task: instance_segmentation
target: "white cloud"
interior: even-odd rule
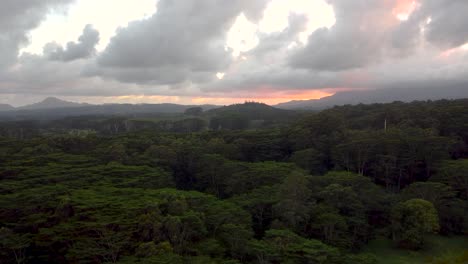
[[[221,80],[222,79],[224,78],[225,74],[226,73],[218,72],[216,75],[217,78]]]
[[[75,4],[70,5],[66,11],[50,13],[38,28],[34,29],[30,34],[31,44],[23,49],[22,52],[41,54],[44,44],[51,42],[55,42],[63,46],[67,44],[70,40],[76,39],[80,36],[85,25],[90,24],[100,33],[101,40],[96,48],[100,51],[104,49],[109,42],[111,37],[114,36],[117,28],[126,26],[131,21],[141,19],[149,16],[155,13],[157,0],[76,0]]]
[[[289,23],[289,17],[292,13],[297,14],[305,15],[308,20],[308,23],[305,31],[301,33],[300,40],[305,43],[309,35],[318,28],[325,27],[329,28],[335,24],[335,15],[332,6],[328,4],[323,0],[311,0],[307,1],[301,0],[290,0],[286,1],[282,0],[272,0],[264,11],[264,16],[259,25],[259,29],[261,32],[268,33],[280,32],[287,28]]]
[[[299,95],[317,95],[334,88],[382,88],[403,86],[448,86],[468,83],[468,37],[467,2],[448,0],[420,0],[420,6],[411,11],[410,0],[387,1],[367,0],[179,0],[81,0],[61,11],[51,9],[60,4],[69,4],[70,0],[46,0],[50,5],[44,5],[45,0],[5,0],[10,11],[0,10],[0,93],[15,101],[32,101],[24,99],[53,95],[107,101],[164,101],[179,100],[183,102],[232,102],[240,97],[258,98],[262,95],[285,99],[295,93]],[[44,45],[51,42],[56,42],[51,48],[61,51],[52,62],[48,53],[41,55]],[[18,57],[18,49],[28,43],[27,32],[37,27],[48,13],[47,17],[37,29],[32,31],[32,44]],[[79,38],[86,24],[91,24],[96,31],[90,31]]]
[[[242,53],[250,50],[259,44],[259,39],[257,33],[258,26],[247,19],[243,13],[237,17],[236,21],[227,34],[226,46],[232,50],[234,57],[238,57]]]

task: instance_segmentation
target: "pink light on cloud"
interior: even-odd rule
[[[343,83],[347,86],[352,87],[361,86],[365,86],[365,84],[370,82],[372,78],[371,79],[371,75],[367,72],[363,70],[357,70],[353,71],[347,72],[341,74],[341,78]]]
[[[417,1],[411,0],[396,0],[396,2],[395,6],[392,11],[392,14],[400,20],[407,20],[411,14],[416,8],[418,4]]]
[[[334,94],[334,88],[323,89],[319,90],[300,90],[278,91],[274,91],[268,88],[258,88],[254,94],[248,95],[244,97],[237,96],[233,97],[215,97],[201,97],[193,98],[192,101],[195,104],[213,104],[224,105],[238,103],[242,103],[245,101],[253,101],[265,103],[271,105],[290,101],[295,100],[300,100],[319,99],[325,97],[330,96]]]
[[[438,58],[443,59],[448,59],[452,57],[453,56],[459,55],[463,53],[468,52],[468,43],[465,44],[451,49],[450,49],[443,51],[439,54]]]
[[[272,105],[293,100],[299,100],[318,99],[332,95],[341,89],[337,88],[330,88],[319,90],[301,90],[275,91],[266,88],[262,88],[253,93],[232,96],[226,97],[226,94],[212,95],[202,96],[198,97],[194,96],[169,96],[147,95],[135,95],[113,96],[96,96],[92,97],[70,96],[65,96],[59,97],[65,100],[80,102],[85,102],[94,104],[113,103],[149,104],[170,103],[190,105],[210,104],[221,105],[226,105],[238,103],[242,103],[246,101],[253,101],[260,102]]]

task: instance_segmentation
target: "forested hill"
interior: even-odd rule
[[[176,133],[199,132],[209,130],[239,130],[269,128],[289,125],[304,114],[292,111],[277,109],[267,105],[258,103],[244,103],[204,111],[204,106],[159,105],[126,105],[107,106],[107,110],[98,115],[75,115],[79,113],[93,113],[98,112],[89,108],[101,106],[90,106],[77,108],[57,109],[49,109],[37,112],[25,120],[8,119],[0,120],[0,135],[22,138],[51,133],[95,133],[109,135],[145,130],[156,132],[169,132]],[[49,112],[61,112],[58,115],[54,114],[48,115]],[[127,112],[122,111],[125,109],[135,109]],[[106,111],[115,107],[115,111]],[[71,116],[66,115],[71,111]]]
[[[51,120],[68,117],[97,116],[109,116],[124,115],[126,116],[148,114],[167,114],[182,113],[189,108],[194,107],[195,106],[172,104],[168,103],[164,104],[109,104],[99,105],[79,104],[63,101],[55,102],[55,104],[49,104],[53,99],[47,99],[42,102],[35,104],[19,108],[14,108],[10,106],[0,106],[0,120]],[[218,107],[213,105],[200,105],[205,110],[207,110]]]
[[[281,103],[274,106],[283,109],[298,109],[321,110],[337,106],[349,104],[354,105],[362,103],[366,104],[381,103],[389,103],[396,101],[410,102],[416,100],[431,100],[452,99],[462,99],[468,97],[468,87],[465,85],[461,85],[456,85],[442,88],[438,87],[410,88],[390,88],[374,90],[362,90],[340,91],[333,95],[319,99],[305,100],[299,100]]]
[[[207,111],[207,114],[216,115],[239,114],[253,120],[276,120],[287,119],[298,115],[293,111],[279,109],[262,103],[252,102],[247,102],[243,104],[236,104],[213,109]]]
[[[227,107],[211,111],[195,108],[177,115],[141,117],[108,117],[104,116],[48,121],[26,121],[0,123],[0,263],[245,263],[323,263],[340,264],[419,263],[467,263],[468,252],[468,99],[421,102],[342,106],[319,112],[284,112],[257,104]],[[247,127],[210,126],[210,117],[229,116],[234,112],[246,115],[250,112],[242,107],[254,109]],[[261,118],[274,124],[255,127],[249,122]],[[127,129],[139,122],[157,124]]]
[[[210,127],[213,129],[238,128],[247,128],[250,126],[261,126],[266,124],[285,123],[290,123],[297,119],[300,115],[299,112],[279,109],[262,103],[251,102],[247,102],[243,104],[236,104],[213,109],[205,112],[205,116],[210,117]]]
[[[0,104],[0,111],[10,111],[16,109],[12,106],[7,104]]]

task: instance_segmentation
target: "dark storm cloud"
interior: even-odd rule
[[[322,28],[317,30],[311,34],[305,47],[299,50],[291,57],[290,62],[291,66],[297,68],[305,68],[317,70],[337,71],[366,66],[370,63],[374,62],[380,55],[385,42],[388,38],[385,31],[388,23],[397,18],[391,18],[391,1],[357,0],[352,1],[346,0],[329,0],[334,9],[336,20],[336,24],[330,28]]]
[[[257,87],[273,90],[320,89],[326,87],[334,87],[341,86],[342,82],[337,74],[333,72],[325,72],[311,71],[307,69],[297,69],[289,67],[287,63],[289,57],[294,49],[290,46],[299,43],[299,33],[304,31],[307,23],[307,18],[293,13],[289,18],[289,26],[282,31],[269,34],[260,35],[258,46],[251,50],[242,54],[247,59],[238,61],[233,65],[224,78],[225,79],[201,85],[202,92],[217,93],[235,94],[238,92],[246,92],[250,91],[254,92]]]
[[[68,42],[65,49],[55,43],[48,43],[44,48],[44,54],[51,60],[68,62],[73,60],[87,58],[95,54],[96,52],[95,46],[99,43],[99,32],[92,27],[92,25],[86,25],[83,31],[83,34],[79,37],[78,42]]]
[[[466,15],[468,8],[468,1],[460,0],[422,0],[420,4],[412,14],[407,21],[402,22],[394,31],[392,37],[392,44],[399,49],[411,52],[420,42],[423,39],[429,43],[441,49],[448,49],[460,46],[468,42],[468,16]],[[424,29],[422,38],[420,33]]]
[[[399,22],[391,11],[396,2],[390,1],[358,0],[353,1],[345,0],[328,0],[333,5],[336,16],[336,24],[332,27],[319,29],[311,34],[307,45],[291,56],[290,63],[291,67],[316,70],[335,71],[341,71],[355,68],[371,66],[388,57],[397,56],[409,56],[424,38],[428,42],[442,49],[446,49],[456,47],[468,42],[468,0],[421,0],[407,21]]]
[[[258,87],[265,87],[275,90],[302,89],[307,90],[329,88],[398,88],[451,87],[468,87],[468,52],[463,50],[445,54],[443,48],[447,46],[432,42],[427,35],[430,31],[429,26],[434,26],[432,22],[427,25],[428,14],[445,13],[449,11],[431,10],[435,8],[430,2],[426,2],[409,17],[408,21],[398,21],[393,13],[388,1],[343,1],[332,1],[335,8],[337,23],[332,27],[319,29],[310,35],[307,46],[289,49],[285,48],[295,39],[294,34],[289,34],[290,29],[260,39],[259,46],[247,53],[248,61],[239,63],[231,73],[227,73],[225,79],[202,86],[203,91],[210,92],[248,91]],[[457,42],[449,41],[444,43],[456,43],[455,47],[465,42],[463,40]],[[455,36],[446,40],[462,39],[464,38]],[[464,36],[463,30],[459,32]]]
[[[2,0],[0,4],[0,70],[11,65],[16,61],[18,54],[20,48],[28,43],[27,33],[38,25],[50,9],[54,7],[71,2],[73,0]]]
[[[98,63],[101,69],[97,72],[123,81],[138,82],[140,78],[143,83],[150,81],[157,83],[184,81],[188,79],[192,73],[215,73],[228,67],[232,60],[231,51],[225,48],[225,35],[239,14],[243,12],[252,19],[258,19],[267,1],[259,0],[222,1],[218,0],[191,0],[183,1],[161,0],[157,7],[157,13],[147,19],[130,23],[128,27],[119,30],[106,49],[98,59]]]
[[[430,23],[425,26],[425,36],[428,41],[442,48],[451,48],[459,46],[468,42],[468,1],[464,0],[423,0],[421,3],[421,7],[413,13],[413,19],[410,21],[416,24],[422,24],[426,23],[430,17]]]
[[[254,48],[252,50],[245,53],[248,57],[252,56],[257,59],[261,57],[269,57],[274,56],[281,55],[279,51],[287,52],[287,47],[293,42],[298,40],[298,34],[306,30],[308,20],[306,16],[297,14],[291,14],[289,17],[289,23],[287,27],[281,32],[276,32],[269,34],[260,34],[259,39],[259,44]]]
[[[281,32],[266,33],[258,32],[259,44],[251,50],[243,53],[237,58],[232,57],[232,50],[226,50],[226,35],[239,14],[243,13],[251,22],[256,23],[261,19],[268,0],[240,0],[236,1],[214,0],[160,0],[155,14],[149,18],[132,22],[127,26],[118,30],[104,51],[96,54],[95,47],[99,39],[99,33],[90,26],[86,27],[78,41],[68,43],[64,48],[55,44],[48,44],[44,51],[44,56],[25,54],[18,57],[18,50],[28,43],[27,33],[38,25],[50,8],[70,1],[64,0],[7,0],[3,0],[0,11],[0,93],[84,96],[110,96],[138,94],[153,95],[208,97],[212,96],[237,97],[267,91],[310,90],[328,88],[367,88],[371,89],[390,88],[421,88],[468,87],[468,51],[460,49],[449,50],[468,42],[468,0],[421,0],[419,5],[406,21],[398,20],[392,10],[397,1],[357,0],[327,0],[333,6],[336,17],[336,24],[329,28],[320,28],[311,33],[306,44],[301,44],[299,34],[306,31],[307,17],[291,13],[288,27]],[[225,72],[224,79],[219,80],[214,76],[218,72]]]

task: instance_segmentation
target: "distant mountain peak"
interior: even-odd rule
[[[0,111],[11,111],[16,109],[12,106],[8,104],[0,104]]]
[[[66,101],[55,97],[48,97],[43,100],[37,103],[32,104],[28,105],[18,108],[18,109],[23,110],[30,110],[43,109],[64,108],[77,107],[81,107],[89,105],[90,104],[83,103],[79,103]]]
[[[398,88],[390,89],[390,88],[374,90],[362,90],[342,91],[330,96],[319,99],[292,101],[275,105],[275,107],[283,109],[303,109],[320,110],[336,106],[349,104],[354,105],[362,103],[366,104],[379,103],[390,103],[394,101],[410,102],[417,100],[428,100],[455,99],[468,98],[468,91],[467,87],[461,86],[454,86],[452,87],[446,87],[442,88],[438,87],[430,88]]]
[[[56,97],[48,97],[41,101],[43,103],[49,103],[64,102],[68,102],[63,100],[62,100]]]

